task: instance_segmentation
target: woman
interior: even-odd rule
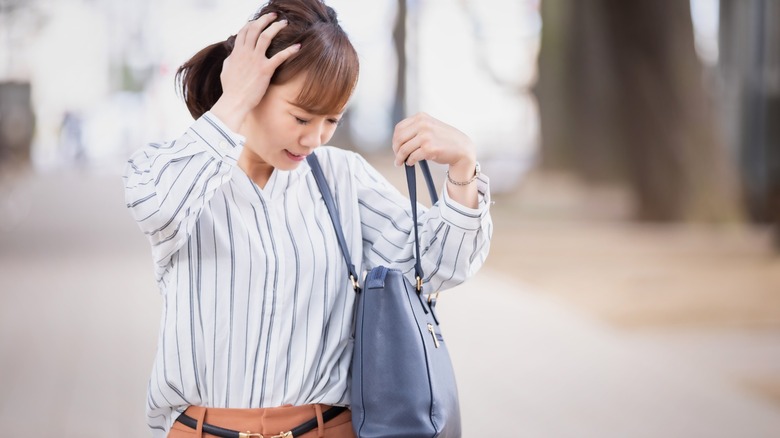
[[[155,437],[199,436],[211,426],[272,436],[295,429],[295,437],[352,437],[349,410],[331,410],[333,406],[348,406],[348,375],[352,346],[352,316],[355,297],[324,202],[304,158],[315,151],[332,188],[354,264],[360,272],[381,264],[402,265],[413,279],[413,236],[408,201],[359,155],[326,145],[338,124],[358,77],[358,56],[337,21],[335,12],[318,0],[271,0],[238,34],[200,51],[177,72],[188,108],[196,120],[181,137],[170,143],[148,145],[130,158],[125,175],[127,205],[151,244],[157,279],[164,302],[158,350],[148,389],[148,422]],[[487,178],[479,174],[472,142],[463,133],[423,113],[398,123],[393,138],[396,165],[427,159],[449,165],[448,180],[438,203],[420,217],[427,290],[445,289],[461,283],[481,266],[488,252],[491,227]],[[305,433],[295,428],[312,419],[313,429]]]

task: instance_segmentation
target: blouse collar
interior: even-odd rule
[[[269,179],[262,189],[237,165],[233,166],[232,180],[249,199],[257,197],[258,195],[267,200],[272,200],[283,196],[288,187],[304,177],[306,173],[310,171],[309,163],[304,161],[296,168],[289,171],[274,169]]]

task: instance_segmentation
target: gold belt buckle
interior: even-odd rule
[[[291,431],[284,432],[280,432],[280,434],[266,437],[259,433],[252,433],[248,431],[246,432],[239,432],[239,438],[294,438]]]

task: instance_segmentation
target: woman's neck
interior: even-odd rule
[[[270,178],[274,169],[272,166],[264,161],[257,155],[245,147],[242,151],[238,161],[238,165],[250,179],[262,189],[266,184]]]

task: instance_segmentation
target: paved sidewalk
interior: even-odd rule
[[[125,210],[119,177],[48,175],[28,180],[21,189],[23,197],[31,200],[26,219],[11,231],[0,232],[0,412],[1,436],[14,437],[49,431],[63,437],[148,437],[144,415],[146,383],[157,339],[161,301],[154,288],[148,247]],[[612,329],[493,271],[485,270],[466,284],[442,295],[439,305],[446,338],[458,373],[466,437],[489,436],[564,438],[570,437],[765,438],[780,436],[780,409],[734,384],[712,369],[694,365],[663,343]]]
[[[496,273],[485,270],[468,283],[441,295],[439,302],[444,334],[454,360],[459,379],[466,437],[481,436],[552,437],[558,438],[583,437],[750,438],[780,436],[780,408],[725,379],[713,369],[706,369],[678,355],[677,351],[644,336],[619,332]]]

